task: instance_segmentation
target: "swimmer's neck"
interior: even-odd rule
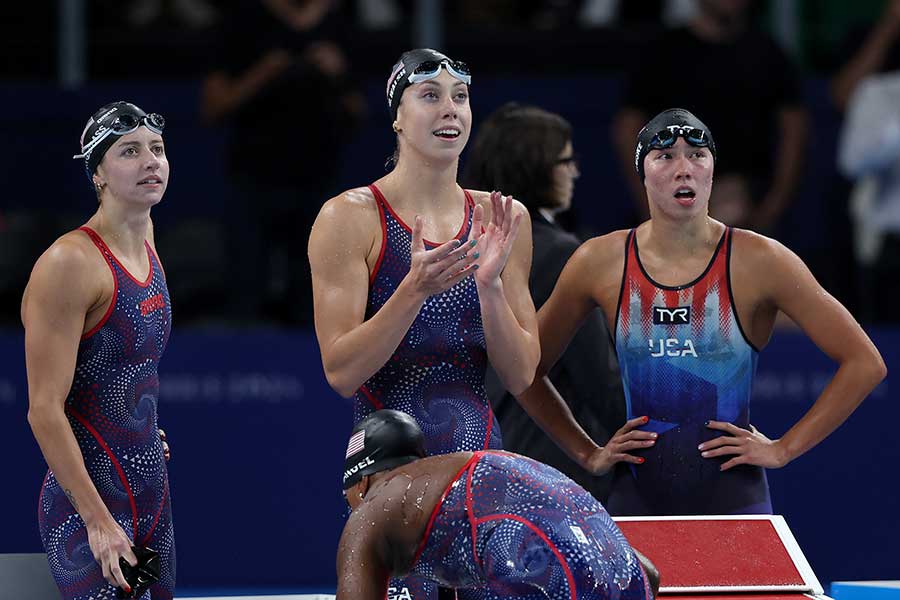
[[[693,255],[697,251],[717,243],[724,229],[724,225],[705,214],[686,222],[677,222],[661,217],[655,217],[643,224],[639,229],[638,243],[642,249],[650,250],[658,255],[668,257],[674,260]]]
[[[410,153],[401,158],[392,172],[383,177],[379,183],[390,203],[396,208],[403,206],[415,209],[422,209],[421,212],[448,209],[459,204],[461,189],[457,182],[458,160],[442,164],[427,163],[419,157]]]
[[[98,233],[107,245],[124,253],[129,256],[140,257],[145,254],[144,243],[151,235],[152,224],[149,207],[143,207],[139,209],[130,208],[122,203],[104,201],[98,208],[95,214],[87,221],[86,225]]]

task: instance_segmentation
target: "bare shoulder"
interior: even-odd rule
[[[780,306],[805,291],[817,291],[822,288],[800,257],[784,245],[776,240],[750,231],[735,229],[733,234],[732,255],[730,263],[731,281],[737,294],[742,288],[753,297],[766,301],[771,301]]]
[[[80,232],[74,231],[61,236],[39,257],[34,266],[23,296],[23,318],[26,306],[33,300],[43,305],[69,307],[73,304],[80,308],[89,307],[101,297],[107,282],[111,288],[112,282],[102,256],[87,236]]]
[[[316,226],[328,226],[335,225],[340,226],[342,230],[350,228],[364,227],[368,225],[377,224],[378,212],[376,200],[370,189],[366,187],[361,187],[348,190],[326,201],[321,208],[316,221]]]
[[[339,563],[342,556],[349,560],[354,558],[357,553],[361,551],[365,554],[371,555],[378,550],[376,543],[383,533],[383,518],[374,511],[370,503],[365,502],[352,511],[344,527],[339,544]]]
[[[747,274],[754,273],[762,274],[770,273],[772,269],[800,259],[791,250],[776,240],[749,230],[734,228],[732,232],[732,269],[739,269]]]
[[[88,273],[102,266],[102,257],[94,245],[84,233],[77,231],[73,231],[65,234],[56,240],[39,258],[35,265],[32,275],[32,279],[37,275],[46,273],[52,276],[58,284],[63,284],[69,281],[77,280],[83,277]]]
[[[313,250],[318,247],[330,247],[336,244],[345,247],[349,244],[353,247],[361,249],[369,249],[380,232],[378,209],[374,195],[366,186],[348,190],[326,201],[321,208],[312,229],[309,248]]]
[[[621,265],[624,259],[625,245],[629,230],[618,230],[604,235],[591,238],[580,245],[569,261],[601,273],[605,272],[612,267]]]
[[[482,191],[478,190],[466,189],[472,197],[476,205],[480,205],[489,211],[491,203],[490,200],[491,192]]]
[[[491,196],[491,192],[469,189],[468,191],[471,195],[476,206],[481,205],[484,211],[484,217],[485,221],[489,221],[492,213]],[[522,214],[524,218],[529,218],[529,214],[527,208],[519,201],[513,198],[513,215]]]

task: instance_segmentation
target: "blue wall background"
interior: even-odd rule
[[[343,452],[351,425],[349,404],[327,388],[313,334],[303,332],[202,330],[179,327],[176,296],[176,326],[162,366],[161,423],[169,435],[173,453],[170,469],[178,551],[179,587],[334,586],[334,555],[345,512],[339,484]],[[61,223],[78,224],[96,204],[79,162],[69,160],[87,116],[110,99],[128,98],[167,117],[166,143],[173,173],[165,201],[154,212],[157,233],[193,217],[222,218],[225,183],[221,165],[226,131],[200,126],[197,84],[95,84],[76,92],[63,92],[52,86],[4,83],[0,101],[0,173],[5,185],[0,212],[36,208]],[[897,508],[900,450],[893,424],[900,421],[900,407],[892,399],[889,380],[829,439],[795,463],[769,474],[776,511],[784,514],[821,580],[858,579],[900,579],[895,543],[900,536]],[[607,231],[628,224],[630,206],[610,143],[609,120],[619,102],[620,84],[616,79],[588,75],[550,78],[481,77],[473,88],[475,122],[507,100],[536,103],[566,116],[574,125],[576,150],[583,156],[575,200],[581,226],[588,231]],[[40,552],[35,515],[38,492],[46,467],[25,420],[27,404],[21,331],[0,332],[0,449],[5,473],[0,505],[0,552]],[[807,409],[835,367],[803,337],[785,332],[775,337],[760,359],[752,421],[772,438],[780,435]],[[833,157],[838,120],[826,101],[823,81],[809,80],[806,92],[813,118],[810,159],[800,197],[786,217],[779,238],[804,256],[829,255],[827,196],[834,183]],[[393,142],[383,101],[383,81],[365,83],[371,114],[343,155],[341,188],[364,184],[380,176]],[[873,331],[890,369],[900,366],[900,331]],[[229,558],[226,569],[215,565],[222,549]]]

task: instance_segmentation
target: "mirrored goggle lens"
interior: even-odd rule
[[[165,123],[165,119],[160,115],[156,113],[152,113],[141,117],[129,114],[124,114],[117,117],[110,127],[116,135],[121,135],[133,132],[143,123],[152,131],[156,133],[162,133]]]
[[[157,133],[161,133],[165,126],[165,120],[163,116],[159,114],[155,113],[151,113],[144,118],[145,123],[149,129]]]
[[[705,131],[696,128],[692,128],[684,134],[684,138],[691,144],[695,146],[708,146],[708,139]]]
[[[419,65],[409,77],[410,83],[418,83],[436,78],[440,72],[441,66],[445,66],[450,74],[457,79],[468,85],[472,82],[468,66],[464,63],[456,61],[449,62],[425,61]]]
[[[670,130],[663,130],[658,133],[651,139],[650,148],[659,149],[669,148],[675,143],[677,136]]]
[[[111,123],[110,127],[115,134],[121,134],[128,133],[137,129],[140,123],[140,118],[130,114],[121,114]]]
[[[441,63],[436,61],[425,61],[417,66],[413,73],[413,74],[418,75],[422,75],[433,74],[440,70]]]
[[[471,73],[467,64],[459,61],[453,61],[455,62],[446,63],[447,69],[453,76],[467,85],[471,85]]]
[[[425,61],[416,67],[412,74],[408,77],[409,82],[414,84],[430,80],[438,76],[440,72],[441,63],[434,61]]]
[[[683,137],[691,145],[700,147],[704,147],[708,146],[708,139],[705,131],[697,128],[682,128],[678,129],[666,129],[656,134],[650,143],[650,147],[656,149],[661,149],[668,148],[674,145],[678,137]]]

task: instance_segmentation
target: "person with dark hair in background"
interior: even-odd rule
[[[295,326],[312,324],[311,282],[305,255],[309,231],[324,198],[334,192],[343,143],[364,110],[363,98],[355,91],[348,61],[341,47],[340,24],[334,0],[244,0],[227,13],[217,64],[203,82],[201,111],[207,122],[231,125],[227,145],[226,168],[230,192],[226,211],[227,247],[230,280],[227,309],[230,317],[241,320],[269,317]]]
[[[481,124],[466,162],[463,184],[474,189],[498,189],[520,200],[531,215],[534,249],[529,284],[532,297],[538,308],[548,299],[566,262],[581,242],[557,223],[556,216],[570,208],[579,168],[572,141],[572,127],[563,117],[535,106],[508,103],[498,109]],[[599,445],[605,444],[611,435],[625,420],[625,407],[620,373],[602,310],[598,308],[591,312],[548,376],[577,421]],[[560,470],[604,503],[609,492],[611,475],[596,477],[588,474],[547,437],[490,370],[487,379],[487,391],[504,434],[504,449],[533,458]]]
[[[658,591],[659,574],[651,562],[631,547],[600,502],[559,471],[531,459],[506,452],[487,451],[459,452],[426,458],[423,435],[413,418],[399,411],[378,410],[355,425],[346,452],[343,488],[352,512],[339,542],[337,600],[384,600],[389,575],[410,573],[456,590],[457,597],[486,600],[548,598],[576,598],[580,600],[651,600]]]
[[[807,136],[807,116],[803,105],[800,79],[793,64],[775,42],[750,22],[752,0],[698,0],[698,14],[687,26],[666,30],[644,48],[626,82],[622,108],[613,120],[612,134],[640,221],[649,215],[645,192],[632,167],[634,140],[641,127],[653,115],[671,106],[682,106],[703,116],[717,134],[721,146],[728,149],[719,159],[710,205],[711,216],[728,224],[769,233],[792,202],[802,171],[803,157]]]
[[[836,107],[846,112],[838,152],[838,165],[842,174],[856,182],[848,207],[855,229],[855,257],[861,268],[860,295],[862,318],[868,321],[897,324],[900,320],[893,302],[900,292],[900,112],[897,107],[900,103],[900,0],[892,0],[887,3],[878,23],[861,39],[851,39],[848,44],[852,49],[843,54],[850,57],[832,80],[831,91]]]
[[[28,420],[50,469],[43,483],[38,508],[40,531],[52,574],[65,600],[115,597],[116,587],[131,593],[119,562],[138,563],[132,546],[148,547],[160,554],[160,578],[141,599],[172,600],[175,582],[175,550],[167,469],[168,447],[156,421],[159,390],[157,367],[167,343],[173,318],[163,269],[154,248],[151,208],[160,202],[166,190],[170,171],[162,137],[164,119],[156,113],[148,114],[132,103],[119,101],[101,107],[88,122],[81,137],[81,159],[99,202],[96,212],[81,228],[63,235],[38,259],[23,297],[21,315],[25,330],[25,351],[29,399]]]
[[[652,218],[630,231],[618,231],[586,241],[568,261],[551,296],[538,313],[542,358],[533,386],[518,398],[544,429],[590,473],[616,472],[607,508],[613,515],[729,514],[770,513],[772,509],[765,469],[782,467],[817,445],[841,424],[887,374],[881,354],[850,313],[821,287],[801,260],[778,242],[750,231],[733,228],[709,217],[708,207],[718,146],[709,128],[689,111],[675,108],[662,111],[643,127],[633,150],[634,168],[646,190]],[[622,374],[629,422],[640,426],[616,433],[602,449],[580,429],[545,377],[589,312],[599,305],[610,320]],[[781,438],[771,440],[750,424],[750,401],[759,350],[768,342],[779,310],[792,319],[839,367],[812,407]]]
[[[530,219],[524,207],[507,195],[463,189],[457,182],[458,159],[468,139],[472,120],[468,91],[472,78],[468,66],[430,48],[405,51],[388,76],[385,94],[397,140],[393,170],[369,186],[351,189],[325,202],[310,235],[309,252],[315,302],[315,323],[325,376],[332,388],[344,397],[352,397],[355,423],[381,407],[400,410],[414,417],[424,433],[428,454],[502,448],[501,434],[483,385],[489,361],[506,388],[518,393],[530,386],[539,357],[535,312],[528,288],[531,253]],[[416,599],[432,597],[427,583],[398,586]]]

